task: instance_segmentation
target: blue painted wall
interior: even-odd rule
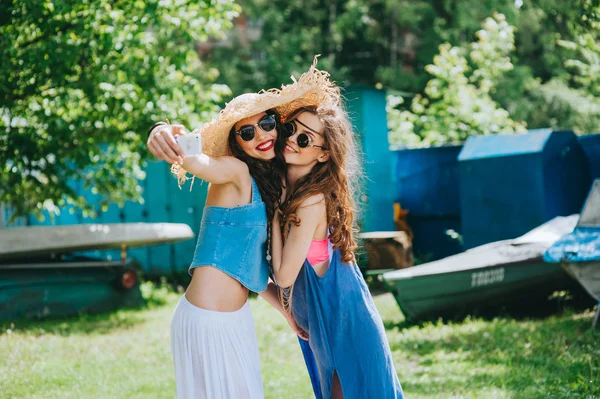
[[[363,161],[364,172],[367,177],[364,186],[361,202],[360,217],[363,232],[395,230],[393,219],[394,185],[392,178],[392,156],[389,148],[385,91],[372,88],[355,86],[350,88],[345,92],[346,104],[363,152]]]

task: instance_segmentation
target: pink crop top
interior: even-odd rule
[[[312,266],[319,264],[328,260],[330,255],[329,252],[329,238],[321,240],[312,240],[307,256],[308,261]]]

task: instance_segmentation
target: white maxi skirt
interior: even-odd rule
[[[251,309],[248,300],[240,310],[232,312],[221,312],[202,309],[190,303],[183,295],[174,312],[171,327],[171,343],[175,369],[177,399],[264,399],[260,366],[259,352]]]

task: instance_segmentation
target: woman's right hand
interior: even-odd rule
[[[291,313],[285,314],[284,315],[284,316],[288,322],[288,323],[294,332],[302,339],[306,341],[308,341],[308,334],[306,331],[299,327],[294,317]]]
[[[182,125],[159,125],[154,128],[149,135],[147,142],[148,148],[153,155],[172,164],[177,163],[181,164],[183,161],[184,153],[174,138],[174,136],[183,135],[187,132],[186,128]]]

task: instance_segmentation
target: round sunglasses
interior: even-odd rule
[[[315,145],[311,145],[312,139],[308,134],[304,133],[299,133],[297,139],[297,144],[300,148],[304,148],[311,147],[318,148],[323,150],[327,150],[327,148],[323,146]],[[294,120],[287,122],[283,125],[285,131],[288,138],[292,136],[296,133],[297,128],[296,127],[296,122],[301,123],[301,122]],[[314,132],[318,135],[319,133]]]
[[[276,120],[274,115],[268,115],[263,117],[259,122],[253,125],[245,125],[241,127],[235,133],[241,137],[241,139],[247,142],[253,140],[255,136],[256,132],[255,127],[257,126],[265,132],[269,132],[274,130],[276,126]]]

